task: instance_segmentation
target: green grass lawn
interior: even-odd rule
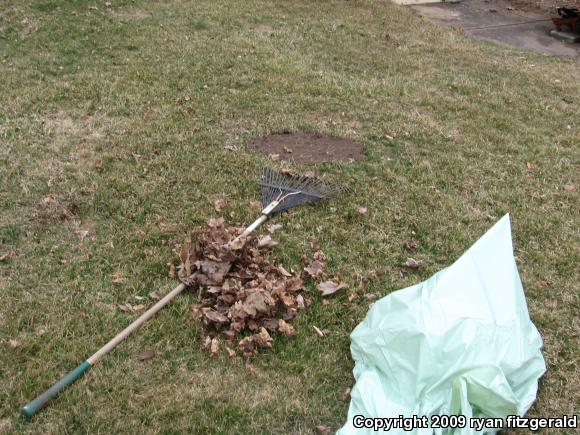
[[[341,396],[353,382],[348,335],[369,309],[364,293],[380,296],[421,281],[451,263],[507,211],[512,215],[515,249],[531,315],[545,341],[544,353],[549,367],[530,415],[549,416],[575,413],[579,404],[578,280],[579,242],[580,73],[579,64],[470,39],[458,31],[427,23],[413,11],[384,1],[204,1],[114,1],[109,9],[104,2],[3,0],[0,6],[0,256],[8,254],[0,263],[0,432],[39,433],[312,433],[318,424],[336,429],[344,423],[348,402]],[[346,200],[296,209],[275,219],[283,225],[275,257],[287,268],[301,268],[301,255],[311,255],[309,239],[315,237],[328,258],[328,274],[347,282],[349,289],[324,306],[311,283],[312,308],[299,316],[296,337],[275,339],[275,347],[247,364],[242,358],[212,357],[200,347],[204,331],[189,317],[195,294],[183,294],[29,423],[18,416],[20,407],[89,355],[138,316],[120,311],[117,304],[150,304],[149,291],[168,292],[177,283],[167,276],[167,263],[177,259],[173,251],[192,228],[215,216],[214,199],[226,197],[224,215],[230,223],[249,224],[257,215],[249,203],[259,198],[255,179],[266,159],[243,151],[243,144],[254,137],[284,130],[318,130],[356,140],[364,145],[364,159],[351,164],[323,164],[313,169],[324,178],[346,184],[354,191]],[[425,264],[418,271],[400,276],[407,239],[419,244],[413,256]],[[135,356],[147,348],[157,355],[142,363]],[[323,339],[314,334],[313,325],[330,331]],[[359,206],[369,208],[366,217],[356,213]]]

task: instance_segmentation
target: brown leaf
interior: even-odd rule
[[[331,280],[329,280],[318,284],[317,288],[321,291],[322,296],[327,296],[331,295],[335,293],[339,290],[345,288],[347,288],[347,285],[343,283],[337,283]]]
[[[318,336],[323,337],[325,336],[324,332],[317,327],[313,325],[313,328],[314,330]]]
[[[404,249],[408,251],[409,252],[414,252],[417,248],[417,243],[413,241],[407,240],[409,241],[405,241],[403,245]]]
[[[219,339],[215,338],[214,338],[211,340],[210,351],[213,356],[215,356],[219,353],[220,343]]]
[[[81,241],[85,239],[89,233],[89,231],[88,230],[78,229],[80,230],[76,230],[75,232],[80,239]]]
[[[216,212],[221,212],[223,209],[226,203],[225,199],[223,198],[218,198],[220,199],[216,199],[213,204]]]
[[[145,361],[151,359],[155,356],[155,352],[151,350],[147,350],[143,351],[136,356],[137,360],[141,361]]]
[[[278,330],[282,333],[288,336],[291,336],[295,334],[295,330],[293,326],[282,319],[278,319]]]
[[[296,292],[304,289],[303,282],[302,278],[298,276],[285,280],[285,290],[289,292]]]
[[[160,295],[158,291],[154,291],[149,293],[149,297],[155,300],[160,300],[162,296]]]
[[[323,275],[323,270],[324,264],[317,260],[313,260],[308,267],[304,268],[304,270],[307,274],[313,278],[317,278]]]
[[[331,432],[330,428],[326,426],[322,425],[318,425],[317,424],[316,429],[320,435],[329,435]]]
[[[283,146],[283,149],[285,153],[292,153],[293,151],[292,149],[287,147],[288,146]]]
[[[360,206],[358,207],[357,208],[357,212],[361,215],[366,215],[368,212],[367,208]]]
[[[125,282],[125,278],[123,277],[121,272],[117,272],[111,276],[111,282],[114,284],[121,284]]]
[[[278,230],[282,228],[283,226],[280,224],[270,224],[266,226],[268,232],[273,233]]]
[[[529,170],[536,168],[536,165],[534,163],[528,162],[526,163],[527,169],[531,169]]]
[[[257,201],[250,201],[249,205],[250,207],[251,208],[257,210],[262,210],[262,206],[261,202]]]
[[[404,266],[409,268],[412,269],[417,269],[422,266],[422,262],[414,259],[412,258],[408,258],[404,264]]]
[[[342,400],[345,401],[346,401],[350,398],[351,388],[346,388],[342,395]]]
[[[175,267],[173,263],[167,263],[168,269],[169,267],[168,273],[168,277],[174,279],[176,275],[176,271]]]
[[[0,256],[0,262],[6,261],[14,257],[14,253],[15,252],[9,251],[1,255]]]
[[[20,342],[14,339],[10,339],[8,343],[9,343],[10,348],[14,349],[20,346]]]
[[[273,161],[279,161],[280,159],[280,155],[278,154],[269,154],[270,159]]]
[[[118,307],[121,311],[128,313],[133,312],[133,308],[132,305],[128,304],[119,304]]]
[[[565,191],[574,191],[575,189],[575,185],[571,183],[568,183],[563,186],[563,187]]]
[[[132,307],[132,308],[134,312],[138,312],[142,311],[147,307],[144,305],[140,304]]]
[[[274,241],[269,234],[258,238],[258,243],[257,247],[260,248],[270,248],[274,247],[278,245],[278,242]]]
[[[259,347],[266,348],[271,348],[272,346],[273,341],[267,330],[263,327],[261,327],[259,333],[254,335],[254,341]]]
[[[286,270],[282,265],[279,265],[278,268],[279,271],[283,276],[288,277],[292,277],[293,275]]]
[[[229,357],[234,357],[236,354],[235,350],[232,349],[228,346],[226,345],[224,346],[227,352]]]

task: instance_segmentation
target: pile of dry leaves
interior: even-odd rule
[[[264,254],[278,244],[269,235],[258,237],[251,237],[246,240],[236,239],[242,228],[225,226],[224,219],[210,219],[207,229],[194,230],[181,248],[181,263],[178,269],[178,275],[181,281],[191,288],[199,291],[200,301],[193,308],[193,315],[202,321],[208,331],[204,344],[215,354],[219,352],[221,344],[219,337],[221,332],[230,343],[237,337],[245,336],[236,344],[244,356],[253,356],[259,348],[271,348],[273,340],[271,334],[277,331],[285,335],[293,335],[295,331],[290,323],[297,315],[298,311],[309,305],[310,301],[301,295],[304,290],[303,280],[299,274],[288,272],[283,266],[274,264]],[[225,348],[232,357],[237,352],[225,343]]]

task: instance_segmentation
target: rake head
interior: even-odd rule
[[[347,189],[335,184],[325,182],[317,178],[313,177],[299,176],[275,171],[269,168],[264,168],[259,183],[262,189],[262,204],[264,208],[277,200],[281,202],[273,209],[269,210],[268,214],[279,213],[293,207],[304,204],[316,202],[322,200],[339,196],[348,193]]]

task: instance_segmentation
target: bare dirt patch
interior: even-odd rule
[[[280,159],[290,161],[296,163],[314,163],[336,161],[350,162],[361,159],[362,153],[362,146],[347,139],[341,138],[326,134],[315,132],[308,132],[290,133],[284,132],[253,140],[247,144],[246,148],[255,152],[271,156],[275,159]]]

